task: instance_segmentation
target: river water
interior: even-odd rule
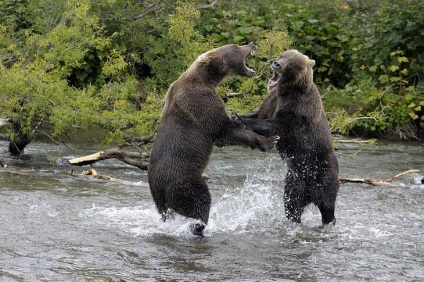
[[[380,141],[378,145],[365,148],[358,153],[359,146],[351,143],[338,145],[340,176],[364,178],[387,178],[409,169],[421,170],[395,179],[396,188],[355,184],[342,185],[338,196],[336,214],[338,224],[331,230],[322,233],[317,227],[320,223],[319,210],[313,206],[308,207],[302,217],[302,224],[294,224],[285,219],[282,189],[286,168],[275,151],[265,153],[237,147],[215,148],[207,170],[213,203],[204,239],[189,235],[187,219],[177,217],[173,222],[162,223],[156,211],[148,188],[147,173],[114,160],[110,160],[93,165],[97,171],[124,180],[120,182],[105,181],[90,177],[72,176],[89,168],[69,166],[66,160],[95,152],[99,149],[87,143],[69,145],[70,149],[45,142],[31,142],[24,157],[12,159],[2,149],[0,157],[9,164],[9,172],[0,168],[0,281],[424,281],[424,185],[420,183],[424,175],[424,143],[401,143]],[[6,148],[7,143],[0,140],[0,148]]]

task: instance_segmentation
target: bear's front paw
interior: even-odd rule
[[[280,138],[280,137],[276,135],[274,136],[268,137],[267,148],[267,150],[275,148],[275,146]]]
[[[264,137],[263,140],[264,141],[260,143],[259,148],[262,151],[267,151],[267,150],[275,148],[276,143],[277,143],[280,138],[280,137],[275,135],[275,136],[268,137]]]
[[[225,145],[225,143],[221,140],[216,140],[214,144],[218,147],[224,147]]]

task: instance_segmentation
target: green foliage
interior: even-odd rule
[[[235,43],[241,45],[251,41],[255,42],[255,39],[258,33],[263,31],[267,20],[270,16],[262,12],[260,8],[264,6],[263,3],[258,3],[247,1],[234,1],[224,3],[222,7],[216,9],[204,11],[203,19],[205,20],[200,28],[204,29],[206,33],[210,34],[213,40],[223,45]]]
[[[104,35],[103,29],[99,24],[98,18],[89,14],[90,7],[87,1],[68,1],[66,9],[57,24],[53,26],[45,34],[34,33],[32,28],[26,30],[22,39],[24,43],[5,45],[5,51],[20,59],[9,67],[1,66],[0,84],[2,88],[0,95],[0,108],[3,116],[9,117],[13,124],[19,123],[24,133],[30,134],[40,126],[47,128],[52,136],[58,135],[68,130],[87,129],[91,127],[102,126],[113,128],[114,132],[121,127],[126,116],[130,122],[135,109],[135,104],[121,102],[128,96],[120,94],[126,90],[136,93],[133,81],[127,77],[127,64],[121,54],[111,47],[111,39]],[[118,110],[122,110],[119,120],[108,111],[103,111],[105,101],[100,90],[110,85],[115,85],[116,98],[107,100],[108,105]],[[98,71],[93,74],[91,62],[94,55],[97,59],[96,63]],[[1,30],[8,35],[12,34],[7,25]],[[131,109],[128,104],[132,105]]]
[[[424,6],[417,1],[398,1],[381,1],[372,5],[374,9],[364,10],[357,6],[352,5],[352,22],[356,25],[360,24],[365,26],[370,32],[361,37],[357,34],[355,35],[364,40],[361,42],[357,41],[353,45],[355,53],[353,53],[355,60],[353,63],[354,68],[362,70],[369,75],[378,77],[382,86],[388,83],[399,82],[405,78],[410,81],[416,79],[417,75],[423,72],[424,53]],[[363,22],[364,15],[371,22]]]
[[[188,67],[197,58],[196,54],[200,54],[212,48],[211,42],[207,42],[203,36],[195,29],[195,25],[200,17],[200,12],[195,8],[193,4],[187,3],[180,3],[177,7],[175,13],[171,15],[168,21],[169,23],[169,35],[170,39],[179,43],[180,47],[179,51],[185,60],[181,62],[184,67]]]
[[[23,130],[27,133],[31,133],[34,128],[42,124],[46,126],[57,125],[52,134],[61,133],[65,127],[63,123],[65,118],[72,119],[67,126],[76,125],[86,126],[90,124],[85,115],[93,111],[93,104],[96,105],[91,100],[89,104],[77,102],[86,100],[88,90],[77,90],[68,86],[67,81],[45,71],[50,64],[41,59],[38,59],[23,67],[23,62],[17,63],[7,69],[2,66],[1,69],[0,84],[2,85],[1,102],[0,107],[3,115],[8,117],[13,121],[20,122]],[[65,117],[60,111],[64,107],[71,109]]]
[[[279,14],[284,15],[285,22],[289,33],[292,36],[298,50],[304,53],[316,61],[316,65],[314,71],[315,81],[320,84],[342,87],[349,81],[352,76],[352,71],[348,59],[349,44],[353,37],[345,30],[348,6],[340,3],[340,1],[291,1],[279,9]]]
[[[359,131],[366,132],[371,135],[388,132],[395,127],[413,125],[417,127],[424,128],[423,107],[424,103],[423,92],[415,87],[411,86],[404,88],[402,95],[393,92],[393,88],[377,88],[373,83],[372,79],[363,79],[353,86],[348,85],[342,90],[334,89],[324,95],[323,100],[327,110],[333,112],[329,114],[330,122],[335,131],[346,134]]]
[[[20,122],[27,132],[33,132],[39,125],[48,128],[51,135],[57,135],[72,129],[104,128],[107,132],[106,142],[121,138],[124,131],[139,135],[149,135],[155,132],[165,93],[170,84],[202,53],[214,47],[230,43],[243,44],[254,42],[258,47],[256,55],[248,60],[248,65],[257,71],[255,78],[238,78],[230,80],[218,89],[228,107],[242,113],[251,111],[259,105],[268,91],[267,82],[271,75],[270,63],[285,49],[295,48],[317,61],[314,69],[315,81],[323,95],[324,106],[329,114],[334,130],[346,134],[361,132],[381,134],[403,126],[413,127],[417,133],[424,133],[424,87],[421,78],[424,74],[424,5],[415,0],[385,0],[381,1],[333,0],[219,1],[217,5],[206,6],[203,0],[184,1],[70,0],[0,0],[0,53],[2,60],[0,83],[0,111],[14,122]]]
[[[328,92],[334,95],[327,95],[324,102],[328,111],[335,111],[334,105],[340,104],[351,116],[354,121],[345,129],[345,133],[362,132],[381,134],[390,131],[395,127],[413,125],[416,129],[416,133],[423,130],[422,117],[423,113],[418,105],[424,99],[422,90],[412,87],[419,82],[419,78],[424,72],[422,54],[424,50],[423,29],[423,6],[417,1],[352,1],[321,1],[302,3],[297,2],[291,6],[284,6],[284,9],[291,9],[287,23],[289,32],[299,50],[309,55],[318,62],[315,68],[315,80],[323,93]],[[408,101],[413,100],[413,105]]]

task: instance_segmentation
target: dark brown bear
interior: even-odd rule
[[[281,136],[276,146],[282,158],[287,162],[288,170],[285,181],[284,199],[286,216],[293,221],[300,223],[302,213],[308,204],[313,203],[318,207],[321,213],[323,227],[331,222],[334,226],[336,220],[334,215],[336,198],[339,189],[338,168],[338,163],[333,147],[331,134],[328,122],[324,113],[320,96],[317,88],[313,81],[313,67],[315,62],[296,50],[284,51],[272,65],[274,76],[267,84],[273,89],[256,112],[240,117],[234,114],[234,119],[249,129],[266,136],[276,135]]]
[[[157,208],[164,220],[173,212],[202,221],[191,226],[193,234],[202,235],[205,225],[208,221],[211,202],[211,198],[208,187],[202,174],[207,164],[215,142],[224,145],[244,145],[264,151],[273,147],[276,139],[260,136],[253,132],[245,130],[241,125],[236,123],[228,116],[223,102],[216,93],[216,87],[227,78],[238,75],[245,76],[252,76],[255,72],[247,67],[245,62],[248,57],[257,47],[251,43],[245,46],[227,45],[211,50],[203,54],[171,85],[166,94],[161,123],[152,149],[148,171],[148,179],[152,195]]]

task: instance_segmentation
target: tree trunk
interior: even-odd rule
[[[20,125],[20,123],[15,123],[13,126],[14,131],[14,135],[12,139],[9,143],[9,153],[14,156],[20,155],[24,154],[24,150],[26,146],[30,143],[32,139],[30,134],[26,133],[24,133]]]

